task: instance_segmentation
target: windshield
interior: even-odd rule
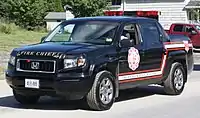
[[[198,31],[200,31],[200,25],[197,25],[195,26]]]
[[[102,44],[111,44],[113,41],[115,32],[118,25],[118,23],[109,22],[99,21],[89,21],[85,22],[80,22],[69,24],[65,24],[63,23],[56,27],[45,40],[46,43],[46,41],[51,42],[68,42],[83,43]]]

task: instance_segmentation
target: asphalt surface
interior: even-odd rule
[[[5,80],[0,80],[0,118],[16,118],[14,117],[23,118],[82,118],[134,118],[132,117],[139,118],[200,118],[200,77],[199,79],[200,71],[200,63],[195,63],[194,70],[190,77],[182,94],[177,96],[173,96],[165,95],[162,87],[155,86],[141,87],[136,89],[132,89],[120,92],[120,98],[116,101],[111,109],[106,111],[91,111],[85,106],[83,102],[77,101],[73,101],[67,102],[56,98],[42,97],[38,104],[26,106],[23,106],[16,102],[12,95],[12,91],[6,84]]]
[[[135,89],[132,89],[120,92],[120,97],[109,111],[94,111],[88,110],[86,106],[82,102],[76,101],[68,102],[58,99],[46,97],[41,98],[38,104],[29,106],[23,106],[16,102],[12,95],[12,91],[7,85],[4,80],[0,80],[0,118],[9,118],[13,117],[26,118],[42,118],[46,117],[51,118],[96,118],[101,117],[101,118],[105,117],[116,118],[134,118],[132,117],[141,118],[147,118],[145,117],[152,118],[200,118],[200,101],[199,103],[200,97],[200,78],[198,77],[199,73],[200,66],[195,66],[195,71],[192,73],[184,91],[181,95],[177,96],[169,96],[164,94],[162,88],[155,86],[143,87]]]

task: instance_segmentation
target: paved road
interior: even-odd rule
[[[200,65],[196,65],[195,70],[192,74],[186,86],[185,90],[182,95],[176,96],[172,96],[164,95],[162,88],[153,86],[148,87],[144,87],[137,89],[133,89],[126,91],[121,91],[121,97],[114,105],[110,110],[101,112],[88,110],[81,102],[76,101],[68,103],[61,100],[44,97],[40,100],[39,104],[30,106],[22,106],[16,102],[12,95],[11,89],[7,85],[3,80],[0,80],[0,118],[10,118],[14,117],[23,118],[72,118],[123,118],[156,118],[200,118],[200,78],[198,77],[200,69]]]

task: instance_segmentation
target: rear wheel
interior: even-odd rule
[[[15,98],[19,103],[24,104],[33,104],[37,103],[38,99],[39,101],[40,96],[38,95],[24,95],[17,93],[14,89],[13,92]]]
[[[187,76],[183,67],[182,64],[178,63],[178,62],[174,63],[173,63],[171,68],[170,73],[167,79],[165,80],[164,85],[164,89],[167,94],[176,95],[177,95],[181,94],[184,88],[186,79]]]
[[[95,80],[91,89],[86,97],[88,106],[92,109],[95,110],[106,110],[110,109],[114,102],[115,98],[115,88],[114,79],[111,73],[107,71],[102,71],[98,73],[97,72],[95,79]]]

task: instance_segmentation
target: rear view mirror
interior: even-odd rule
[[[45,40],[46,36],[45,36],[41,38],[41,43]]]
[[[189,33],[192,35],[196,35],[198,33],[194,30],[193,30]]]

